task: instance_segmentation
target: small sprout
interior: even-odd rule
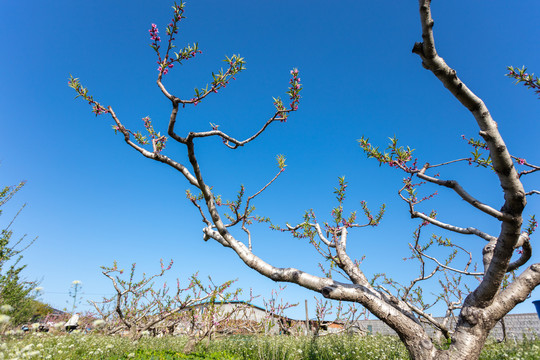
[[[286,160],[285,156],[281,154],[278,154],[276,158],[278,165],[278,167],[282,170],[284,170],[287,165],[285,164],[285,160]]]

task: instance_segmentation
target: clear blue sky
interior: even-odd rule
[[[349,180],[348,210],[358,209],[362,198],[374,209],[386,202],[388,211],[379,228],[354,231],[349,240],[351,256],[367,255],[363,268],[368,276],[381,271],[400,281],[414,277],[418,265],[403,261],[416,224],[397,195],[404,174],[367,159],[355,141],[363,135],[384,147],[389,136],[397,135],[401,142],[414,148],[420,162],[438,162],[466,156],[470,150],[459,135],[476,136],[478,131],[471,115],[457,103],[411,51],[414,42],[421,40],[416,1],[202,1],[188,2],[177,45],[198,42],[203,53],[165,76],[165,84],[175,95],[186,98],[211,79],[210,73],[222,67],[224,55],[241,54],[247,61],[247,70],[224,90],[197,106],[184,111],[177,132],[210,129],[209,121],[240,139],[254,132],[273,113],[272,97],[285,96],[290,69],[298,66],[304,88],[299,110],[284,124],[275,124],[256,142],[235,151],[224,148],[217,138],[198,142],[199,158],[209,184],[226,199],[233,199],[241,183],[252,194],[274,175],[276,153],[287,156],[287,172],[256,201],[258,215],[270,216],[276,224],[299,222],[305,209],[314,208],[320,219],[329,220],[338,175]],[[267,297],[277,285],[246,267],[235,254],[214,242],[203,242],[199,214],[185,199],[186,180],[170,169],[142,157],[111,130],[112,120],[106,116],[95,118],[88,107],[66,84],[69,74],[80,78],[97,100],[112,107],[129,128],[142,130],[141,118],[148,115],[164,134],[171,105],[155,85],[156,65],[147,29],[155,22],[163,33],[171,14],[169,1],[34,1],[4,1],[0,6],[0,29],[4,37],[0,68],[0,184],[4,186],[27,180],[27,185],[10,203],[0,220],[4,226],[22,203],[29,203],[13,227],[17,235],[40,236],[24,256],[26,278],[42,280],[43,300],[59,308],[65,307],[72,280],[82,280],[85,301],[111,293],[111,287],[98,268],[116,261],[126,269],[136,261],[141,272],[157,272],[160,258],[176,260],[169,279],[185,278],[194,271],[220,282],[238,277],[238,286]],[[473,91],[485,100],[512,153],[540,164],[538,111],[540,104],[533,93],[515,85],[504,74],[507,65],[525,66],[540,73],[539,29],[534,19],[540,17],[540,3],[530,0],[520,2],[519,7],[508,1],[475,2],[459,0],[434,2],[435,34],[439,52]],[[299,240],[258,227],[254,231],[254,252],[277,266],[292,266],[317,273],[319,258],[313,248]],[[439,218],[463,226],[476,226],[497,235],[499,225],[444,190],[431,188],[441,194],[423,208],[439,210]],[[497,208],[504,202],[495,177],[488,171],[459,164],[441,171],[442,177],[458,179],[474,196]],[[291,284],[283,294],[290,303],[308,299],[313,310],[313,294]],[[480,254],[484,240],[452,235],[453,240]],[[165,153],[185,162],[184,147],[170,144]],[[538,199],[529,199],[526,215],[539,212]],[[515,311],[534,312],[529,299]],[[538,177],[524,180],[528,191],[538,184]],[[302,317],[302,307],[289,313],[294,317]],[[540,261],[537,251],[531,261]],[[540,298],[538,289],[532,297]]]

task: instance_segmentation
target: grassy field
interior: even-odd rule
[[[0,359],[147,359],[215,359],[232,360],[255,359],[268,360],[289,359],[294,360],[315,359],[330,360],[339,359],[343,360],[370,359],[408,359],[407,351],[396,337],[370,336],[365,337],[351,336],[329,336],[315,339],[309,337],[299,338],[280,336],[269,337],[259,336],[233,336],[212,341],[199,347],[198,352],[185,356],[181,351],[187,339],[176,337],[146,338],[133,342],[126,338],[95,335],[72,334],[68,335],[37,334],[2,338],[0,345]],[[505,359],[540,359],[540,339],[516,341],[512,340],[503,344],[488,342],[480,359],[486,360]]]

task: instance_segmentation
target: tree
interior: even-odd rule
[[[367,219],[364,223],[358,222],[356,212],[345,217],[343,207],[347,184],[342,177],[335,192],[339,204],[332,211],[333,224],[318,221],[313,211],[307,211],[299,225],[271,226],[276,230],[289,232],[295,237],[307,239],[330,265],[323,276],[317,276],[292,267],[278,269],[252,252],[250,226],[254,222],[271,222],[268,218],[254,215],[252,201],[285,171],[285,157],[277,156],[279,171],[261,190],[246,198],[243,186],[236,200],[224,202],[205,180],[205,174],[198,161],[195,143],[205,137],[219,137],[228,148],[236,149],[256,140],[273,122],[285,122],[290,114],[297,110],[302,88],[297,68],[292,70],[288,94],[291,101],[288,106],[279,98],[275,99],[275,112],[254,135],[241,141],[213,126],[211,131],[189,133],[184,137],[176,133],[178,111],[185,106],[195,105],[227,85],[231,78],[244,69],[244,59],[237,55],[225,58],[230,68],[213,75],[213,81],[203,89],[195,89],[194,98],[183,100],[170,93],[162,82],[163,76],[176,64],[191,59],[199,52],[197,45],[186,46],[178,53],[171,54],[179,22],[183,18],[184,4],[174,5],[174,18],[167,28],[168,44],[165,54],[160,53],[160,40],[157,25],[151,27],[152,47],[157,54],[159,63],[157,84],[163,94],[171,101],[172,109],[167,131],[169,137],[186,147],[189,165],[185,165],[163,154],[168,138],[155,131],[149,118],[142,119],[150,137],[126,128],[111,107],[105,107],[95,100],[76,78],[70,77],[69,85],[82,97],[91,104],[95,115],[110,114],[115,123],[112,128],[123,136],[126,143],[145,157],[165,164],[180,172],[200,193],[187,192],[187,197],[199,211],[205,226],[203,230],[205,241],[212,239],[235,252],[246,265],[274,281],[294,283],[332,299],[359,303],[397,332],[413,359],[474,359],[478,357],[489,332],[508,312],[525,299],[540,282],[540,264],[532,264],[525,268],[531,257],[530,236],[537,226],[534,218],[523,228],[523,215],[527,195],[538,194],[536,190],[526,192],[520,178],[540,169],[521,158],[510,154],[484,102],[466,86],[438,54],[435,45],[430,0],[418,0],[423,41],[414,45],[413,52],[420,57],[423,67],[430,71],[474,117],[482,140],[467,140],[474,147],[473,156],[439,163],[420,165],[411,148],[399,146],[396,138],[391,139],[388,152],[382,152],[365,137],[360,140],[361,147],[368,156],[407,173],[399,195],[407,204],[411,216],[422,221],[414,235],[411,258],[420,262],[420,274],[407,285],[400,285],[383,275],[370,281],[361,269],[361,262],[353,259],[347,254],[347,238],[354,228],[378,225],[385,208],[374,215],[363,202],[362,209]],[[435,211],[428,213],[419,210],[419,204],[430,199],[431,195],[418,198],[418,187],[425,183],[449,189],[474,208],[500,222],[500,233],[496,236],[472,227],[461,227],[439,220]],[[456,180],[445,180],[429,171],[458,163],[463,163],[493,169],[504,193],[504,204],[499,211],[470,195]],[[425,244],[421,242],[421,229],[427,225],[461,234],[474,235],[488,242],[482,252],[483,270],[473,269],[471,251],[437,235]],[[425,311],[432,305],[424,301],[420,284],[436,276],[441,282],[443,293],[437,300],[446,303],[448,310],[445,321],[440,322]],[[429,255],[427,251],[434,243],[453,250],[445,261]],[[442,346],[426,332],[423,323],[427,323],[439,330],[447,340],[446,346]],[[459,252],[471,257],[462,270],[450,265]],[[480,282],[468,291],[463,277],[476,277]],[[246,240],[242,241],[230,230],[236,226],[246,232]],[[536,83],[523,71],[523,82],[530,87]],[[337,281],[331,275],[336,272],[344,275],[346,282]],[[526,166],[520,173],[515,166]],[[435,267],[428,270],[428,263]],[[520,252],[515,260],[516,251]]]
[[[9,314],[11,323],[16,325],[30,320],[33,316],[36,304],[33,300],[33,292],[37,285],[37,282],[26,281],[21,277],[21,273],[27,265],[20,265],[22,258],[21,253],[29,247],[36,239],[26,242],[25,235],[13,244],[12,237],[13,233],[11,226],[24,207],[24,205],[7,226],[6,228],[2,229],[0,237],[0,306],[6,305],[14,309]],[[0,192],[0,207],[4,206],[20,189],[24,186],[25,182],[21,182],[17,185],[13,186],[5,186]]]
[[[165,284],[157,290],[154,286],[154,281],[171,269],[173,261],[166,267],[161,260],[161,271],[151,276],[144,274],[140,280],[135,280],[135,273],[136,263],[132,264],[131,270],[127,280],[122,278],[123,270],[119,269],[116,262],[110,267],[102,267],[104,275],[111,281],[116,294],[109,298],[105,298],[100,302],[90,301],[104,322],[102,331],[108,334],[118,334],[127,331],[132,339],[138,339],[146,332],[154,331],[157,335],[157,328],[166,328],[172,334],[178,324],[191,324],[194,326],[185,326],[189,340],[184,349],[186,353],[192,352],[198,343],[211,336],[217,325],[221,322],[225,322],[233,315],[234,311],[223,312],[220,305],[215,299],[229,300],[238,297],[240,289],[230,292],[226,292],[234,281],[228,281],[219,285],[215,285],[210,278],[210,285],[204,285],[195,274],[190,277],[190,282],[186,288],[181,288],[179,279],[174,292]],[[200,307],[201,304],[210,304],[210,306]]]

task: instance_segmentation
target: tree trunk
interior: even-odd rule
[[[436,349],[430,339],[421,337],[413,338],[405,338],[400,336],[408,351],[411,359],[416,360],[477,360],[479,357],[492,324],[476,324],[478,325],[468,327],[460,326],[456,327],[456,331],[453,335],[449,349],[445,350]]]

